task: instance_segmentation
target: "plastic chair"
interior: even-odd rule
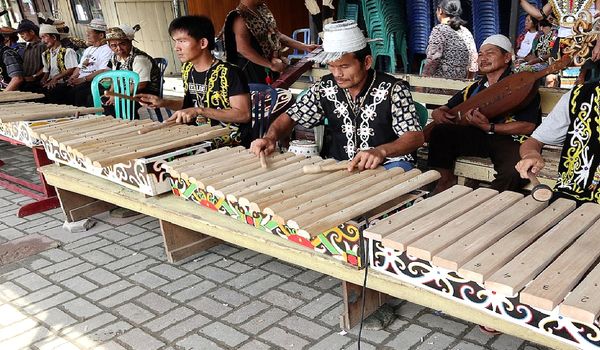
[[[113,92],[129,96],[133,96],[136,94],[140,79],[138,74],[136,72],[125,70],[113,70],[101,73],[94,77],[91,84],[91,89],[94,105],[94,107],[102,107],[102,103],[99,88],[98,86],[103,79],[111,79],[112,81]],[[134,101],[116,97],[114,106],[115,110],[115,117],[118,119],[132,120],[135,115]]]
[[[423,128],[425,127],[429,118],[429,114],[427,108],[422,104],[418,102],[414,101],[413,100],[415,107],[416,111],[419,118],[419,122],[422,129]]]
[[[262,84],[248,84],[251,92],[252,112],[253,138],[262,138],[268,129],[270,122],[271,114],[275,107],[278,96],[277,90],[268,85]],[[270,98],[270,102],[267,110],[266,103],[268,95]]]
[[[158,66],[160,70],[160,78],[159,93],[159,97],[163,98],[163,93],[164,73],[168,65],[168,60],[165,58],[159,57],[155,57],[154,60]]]
[[[306,46],[310,44],[311,36],[311,30],[308,28],[301,28],[303,29],[298,29],[292,32],[292,39],[297,40],[299,34],[303,34],[303,42]],[[294,49],[293,53],[289,55],[288,56],[289,59],[301,59],[305,57],[307,53],[305,50],[304,53],[300,54],[298,50],[299,49]]]

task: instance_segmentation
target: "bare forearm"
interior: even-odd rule
[[[541,157],[541,151],[544,144],[539,141],[536,139],[530,137],[522,144],[521,145],[519,151],[521,158],[536,157]]]
[[[412,132],[407,132],[395,141],[375,147],[383,153],[385,157],[395,157],[404,155],[409,154],[413,152],[423,145],[424,139],[423,132],[419,131],[410,131]]]
[[[232,108],[228,109],[200,108],[199,114],[205,117],[212,119],[221,121],[227,123],[246,123],[250,121],[250,112]]]
[[[279,33],[279,38],[282,44],[289,47],[300,50],[307,50],[306,45],[303,43],[293,39],[282,33]]]
[[[295,124],[294,120],[285,113],[276,118],[276,119],[271,125],[268,130],[264,137],[274,140],[278,140],[282,137],[290,134]]]
[[[23,77],[19,76],[15,77],[12,77],[10,82],[4,90],[5,91],[17,91],[19,87],[24,80]]]
[[[61,73],[57,74],[54,78],[57,80],[64,79],[62,78],[68,77],[72,74],[75,69],[76,68],[70,68]]]
[[[534,123],[516,121],[516,122],[505,123],[497,124],[495,126],[495,133],[503,135],[526,135],[530,134],[534,131],[536,127]]]

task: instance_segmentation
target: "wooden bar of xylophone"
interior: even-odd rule
[[[19,91],[2,91],[0,94],[0,103],[15,102],[19,102],[19,101],[39,99],[44,98],[43,94],[29,92]]]
[[[461,186],[455,186],[450,189],[391,216],[366,230],[364,235],[382,247],[426,261],[436,267],[456,272],[460,278],[472,281],[492,292],[509,297],[517,296],[519,302],[549,313],[555,312],[574,321],[593,325],[600,315],[600,297],[597,292],[600,284],[600,248],[600,205],[589,203],[576,208],[575,202],[561,198],[550,204],[536,201],[531,197],[512,192],[498,192],[482,188],[475,190]]]
[[[89,107],[81,107],[66,105],[50,104],[30,102],[3,103],[0,112],[0,123],[4,123],[24,121],[31,121],[72,116],[79,114],[81,115],[102,112],[103,108]]]

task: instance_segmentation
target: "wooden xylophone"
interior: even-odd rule
[[[359,231],[356,225],[348,223],[354,219],[436,180],[440,175],[434,171],[423,173],[416,169],[405,173],[400,168],[388,170],[379,169],[350,173],[346,170],[316,174],[304,174],[302,168],[312,164],[323,165],[334,164],[335,160],[324,160],[319,157],[308,158],[291,153],[277,154],[266,157],[268,168],[262,168],[257,157],[241,147],[218,149],[207,153],[179,159],[164,165],[173,179],[173,190],[176,194],[266,231],[316,250],[328,253],[360,267],[359,242]]]
[[[15,102],[19,102],[19,101],[39,99],[44,98],[43,94],[29,92],[15,91],[2,91],[0,94],[0,103]]]
[[[600,343],[597,319],[600,314],[600,266],[598,262],[600,255],[600,205],[591,203],[576,208],[575,202],[561,198],[551,204],[535,201],[532,197],[508,191],[500,193],[490,189],[481,188],[476,190],[461,186],[455,186],[450,189],[416,204],[379,222],[365,231],[365,237],[369,240],[371,265],[374,269],[435,290],[450,297],[460,299],[476,307],[483,307],[515,322],[523,324],[540,332],[550,332],[583,348],[600,349]]]
[[[210,145],[209,141],[226,135],[230,132],[228,128],[205,126],[169,125],[163,124],[149,120],[126,121],[107,116],[90,116],[74,120],[33,128],[32,134],[41,141],[50,159],[108,179],[139,191],[148,195],[156,195],[171,190],[161,165],[165,159],[206,150]],[[145,133],[139,133],[143,130],[149,130]]]
[[[3,123],[25,121],[30,121],[63,117],[70,116],[77,114],[88,114],[102,112],[103,108],[89,107],[81,107],[66,105],[50,104],[30,102],[3,103],[0,113],[0,122]]]

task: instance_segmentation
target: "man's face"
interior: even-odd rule
[[[368,70],[370,67],[372,60],[371,56],[367,56],[364,62],[359,61],[353,53],[349,53],[344,55],[338,60],[328,63],[328,67],[334,78],[338,86],[341,88],[347,89],[352,88],[360,84],[366,77]]]
[[[86,31],[86,40],[88,45],[92,45],[102,40],[103,36],[103,35],[92,29],[88,28]]]
[[[119,39],[120,40],[109,40],[108,42],[109,46],[116,55],[122,58],[124,58],[128,57],[132,49],[132,41]]]
[[[18,33],[20,36],[24,41],[29,42],[33,41],[35,39],[35,35],[34,31],[30,30],[26,30],[28,31],[23,31]]]
[[[501,49],[494,45],[490,44],[486,44],[481,46],[479,53],[478,60],[479,69],[481,73],[488,74],[500,70],[504,71],[508,67],[511,57],[510,53],[503,53]]]
[[[56,42],[57,41],[54,36],[47,34],[42,34],[41,37],[41,41],[48,47],[52,47]]]
[[[175,43],[174,49],[177,56],[181,62],[188,62],[192,61],[201,55],[204,50],[207,50],[208,44],[208,40],[204,38],[197,40],[184,31],[176,31],[172,33],[172,38]]]

